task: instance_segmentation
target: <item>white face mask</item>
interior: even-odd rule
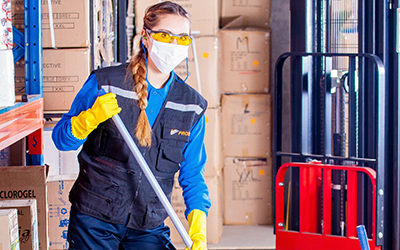
[[[152,60],[156,66],[161,72],[166,74],[169,73],[184,60],[188,56],[188,52],[189,46],[167,43],[160,42],[153,39],[153,45],[149,55]]]

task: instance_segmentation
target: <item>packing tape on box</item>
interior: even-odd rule
[[[15,99],[15,95],[14,72],[14,59],[12,50],[0,50],[0,58],[2,58],[0,61],[0,80],[1,78],[0,85],[0,107],[5,107],[14,105]]]

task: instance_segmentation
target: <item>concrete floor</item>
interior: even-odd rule
[[[246,250],[264,250],[275,249],[275,236],[273,233],[273,227],[271,224],[266,226],[223,226],[221,241],[217,244],[209,244],[208,247],[209,250],[227,250],[233,249],[237,250],[241,249]],[[178,250],[182,250],[185,248],[184,245],[176,245]]]

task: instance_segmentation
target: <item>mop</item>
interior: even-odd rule
[[[188,248],[191,249],[193,244],[189,236],[180,220],[175,212],[173,208],[156,179],[134,141],[133,140],[125,125],[118,114],[117,114],[112,117],[115,124],[129,148],[142,170],[162,204],[164,208],[168,214],[181,237]],[[99,90],[99,95],[102,95],[106,93],[104,89]]]

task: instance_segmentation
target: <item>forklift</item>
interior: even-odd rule
[[[290,52],[282,54],[276,62],[274,73],[274,132],[273,149],[275,233],[277,250],[296,249],[367,249],[400,250],[400,224],[399,111],[399,42],[400,0],[290,0]]]

